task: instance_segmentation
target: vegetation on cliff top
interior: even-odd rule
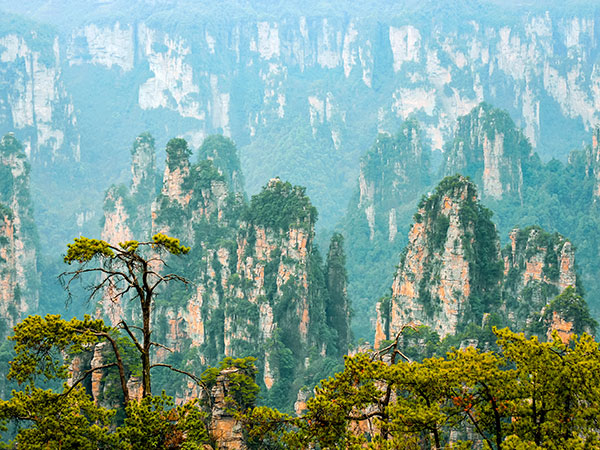
[[[254,408],[244,418],[252,443],[263,448],[280,449],[321,448],[418,449],[422,448],[453,449],[470,449],[482,447],[495,450],[585,448],[596,448],[600,443],[595,411],[600,407],[600,351],[596,342],[587,334],[563,344],[556,334],[548,343],[503,329],[494,328],[498,352],[482,351],[470,346],[460,350],[454,349],[443,357],[425,359],[421,362],[411,361],[398,351],[397,340],[383,351],[371,355],[362,353],[345,359],[344,371],[322,382],[315,390],[315,396],[306,402],[306,412],[300,417],[292,417],[264,407]]]
[[[245,220],[252,224],[280,232],[285,232],[292,227],[296,227],[311,231],[317,219],[317,211],[305,194],[306,188],[299,186],[293,186],[288,182],[284,182],[278,179],[274,179],[269,182],[259,194],[253,196],[245,216]]]

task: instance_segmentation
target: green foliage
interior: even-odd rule
[[[354,194],[348,206],[346,214],[339,227],[345,237],[349,281],[348,290],[354,312],[352,329],[356,337],[372,340],[371,322],[374,317],[373,299],[385,295],[398,262],[398,256],[406,242],[415,203],[431,184],[431,150],[426,143],[421,126],[414,117],[400,124],[394,123],[397,131],[394,135],[379,134],[371,144],[363,141],[361,149],[368,148],[361,158],[362,189],[367,188],[367,196],[358,184],[355,177]],[[392,235],[391,226],[395,224],[397,233]],[[366,208],[370,208],[369,213],[374,220],[368,219]]]
[[[118,428],[115,434],[120,443],[120,448],[124,450],[135,450],[140,449],[159,450],[164,448],[187,450],[201,450],[205,448],[203,444],[209,444],[210,440],[206,424],[207,416],[199,407],[197,399],[192,400],[182,405],[174,406],[172,398],[167,396],[163,391],[161,396],[151,396],[138,401],[131,402],[126,408],[126,418],[123,426]]]
[[[0,141],[0,155],[7,157],[14,156],[19,157],[17,158],[25,159],[25,155],[23,151],[23,146],[15,137],[11,132],[2,137]]]
[[[10,420],[17,421],[20,425],[15,440],[16,447],[25,450],[43,450],[51,448],[70,450],[95,450],[99,448],[113,448],[117,443],[110,431],[111,419],[115,412],[97,406],[82,387],[75,388],[66,395],[66,385],[65,392],[59,393],[30,386],[26,386],[24,391],[13,391],[11,400],[0,400],[0,419],[5,421]]]
[[[551,342],[541,343],[535,337],[528,339],[507,329],[495,330],[499,352],[482,351],[472,347],[450,351],[445,357],[425,359],[421,362],[394,361],[386,363],[371,355],[361,354],[346,358],[344,371],[324,381],[315,389],[315,396],[307,401],[307,412],[301,417],[291,417],[267,408],[256,408],[245,414],[245,423],[253,443],[259,446],[264,443],[266,448],[368,448],[373,449],[472,448],[473,438],[488,449],[530,449],[595,448],[600,441],[596,421],[597,412],[600,405],[600,349],[588,334],[565,345],[556,336]]]
[[[549,325],[552,321],[555,311],[565,321],[573,322],[573,333],[580,334],[585,332],[593,333],[599,324],[591,317],[587,303],[581,296],[577,294],[574,286],[569,286],[559,295],[550,302],[544,310],[543,318],[545,323]]]
[[[186,247],[181,245],[179,239],[170,237],[161,233],[158,233],[153,236],[154,247],[163,248],[173,255],[179,255],[186,254],[190,251],[190,247]],[[131,242],[135,242],[135,248],[137,248],[137,243],[134,241],[129,241],[130,243],[129,249],[131,249]]]
[[[209,391],[216,385],[218,377],[222,376],[226,377],[229,389],[227,393],[226,402],[229,408],[233,411],[244,411],[254,404],[259,391],[258,385],[254,382],[257,371],[255,364],[256,359],[252,357],[240,358],[234,358],[228,357],[220,362],[218,366],[207,369],[202,375],[202,380]]]
[[[326,305],[327,322],[331,329],[336,331],[337,336],[337,340],[336,344],[338,355],[342,356],[347,353],[351,338],[351,333],[349,327],[350,306],[347,294],[347,287],[348,279],[346,269],[346,258],[344,250],[344,237],[339,233],[334,233],[331,239],[326,263],[325,280],[329,300]]]
[[[188,147],[187,143],[184,139],[180,138],[172,138],[167,144],[166,148],[167,158],[167,162],[168,168],[172,171],[184,164],[189,164],[189,156],[191,155],[191,151]]]
[[[0,204],[0,217],[1,219],[11,221],[13,218],[13,213],[11,209],[7,206],[1,203]]]
[[[247,222],[279,232],[285,232],[291,227],[295,226],[307,230],[311,230],[317,218],[316,208],[312,206],[310,200],[305,194],[305,188],[298,186],[293,186],[288,182],[282,182],[279,178],[270,182],[259,194],[252,196],[250,206],[246,211],[244,218]]]
[[[47,315],[43,318],[36,315],[26,318],[14,327],[14,334],[8,339],[15,342],[15,356],[11,363],[8,379],[14,379],[20,383],[33,381],[40,375],[47,379],[68,379],[68,361],[63,361],[62,355],[67,355],[83,352],[99,341],[99,333],[108,333],[111,329],[105,325],[101,319],[94,320],[87,316],[82,320],[74,318],[69,321],[62,319],[60,315]]]
[[[91,261],[93,258],[98,257],[114,258],[115,254],[112,248],[106,241],[95,239],[89,239],[83,236],[79,238],[75,238],[73,244],[67,244],[68,251],[64,258],[64,263],[71,264],[74,262],[83,263]]]
[[[232,140],[222,135],[210,135],[205,138],[197,152],[199,163],[206,159],[210,159],[216,168],[218,168],[227,180],[229,186],[232,191],[243,191],[244,186],[244,182],[241,170],[241,165],[238,156],[237,148]]]

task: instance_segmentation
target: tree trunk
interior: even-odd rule
[[[151,396],[150,367],[150,353],[151,341],[150,318],[150,303],[147,298],[146,301],[142,302],[143,324],[143,351],[141,356],[142,362],[142,377],[143,391],[142,396],[145,397]]]

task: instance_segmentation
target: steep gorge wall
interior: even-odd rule
[[[126,154],[119,150],[141,130],[185,137],[194,148],[210,133],[223,132],[240,144],[249,190],[257,193],[265,180],[277,175],[305,185],[322,214],[322,223],[331,227],[351,195],[353,175],[358,171],[360,154],[377,131],[394,132],[399,122],[412,115],[421,120],[425,141],[437,150],[452,136],[456,119],[484,100],[507,109],[515,118],[529,140],[546,156],[563,156],[599,119],[600,83],[598,63],[598,26],[595,14],[551,12],[534,12],[517,20],[495,19],[493,13],[480,17],[467,8],[460,26],[453,22],[442,6],[431,13],[440,16],[435,27],[418,12],[407,17],[387,14],[380,20],[335,14],[278,18],[269,13],[246,16],[241,13],[217,23],[192,9],[190,15],[198,14],[193,27],[136,13],[129,18],[110,19],[110,3],[101,19],[61,27],[61,33],[26,21],[0,35],[2,54],[0,68],[12,82],[1,90],[0,129],[16,131],[36,164],[50,164],[60,158],[84,162],[86,175],[98,171],[109,182],[118,181],[119,171],[102,163],[104,154],[120,168],[127,164]],[[95,220],[83,201],[68,210],[81,224],[64,233],[67,238],[83,230],[94,230]],[[99,204],[104,186],[95,186],[96,192],[85,200]],[[314,147],[321,148],[320,158],[314,158]],[[498,191],[498,185],[492,183],[486,190]],[[74,188],[72,194],[79,199],[80,189]],[[324,185],[330,194],[321,194]]]
[[[573,246],[569,240],[557,233],[551,235],[538,227],[530,227],[525,229],[514,229],[509,236],[510,242],[502,253],[504,264],[503,298],[505,303],[505,310],[511,323],[518,329],[526,328],[551,300],[569,287],[576,287],[578,283],[575,267],[575,252]]]
[[[299,381],[309,369],[317,372],[325,359],[338,357],[346,351],[349,343],[349,307],[345,286],[344,255],[339,241],[326,266],[313,245],[316,211],[302,188],[273,178],[248,204],[235,188],[236,174],[241,175],[233,143],[227,140],[220,154],[191,164],[186,140],[172,138],[167,147],[167,159],[162,187],[152,203],[136,203],[128,192],[116,197],[117,187],[108,191],[107,201],[112,207],[105,210],[104,239],[130,239],[138,210],[152,211],[152,233],[165,233],[179,238],[193,250],[184,258],[170,258],[167,262],[171,271],[184,275],[192,282],[191,286],[172,285],[157,297],[154,320],[158,335],[176,354],[159,351],[158,359],[183,361],[193,371],[216,363],[225,356],[256,356],[262,382],[269,396],[282,404],[294,400]],[[103,302],[104,313],[115,323],[123,316],[129,317],[132,313],[128,303],[105,298]],[[187,395],[183,385],[181,395]]]
[[[478,185],[482,186],[482,196],[500,201],[503,197],[510,197],[522,200],[523,178],[523,169],[527,167],[529,160],[533,155],[533,150],[527,138],[514,124],[507,112],[494,108],[487,104],[482,103],[476,107],[468,114],[459,118],[456,134],[451,148],[446,152],[443,171],[445,175],[452,175],[458,173],[463,173],[471,175]]]
[[[431,182],[431,149],[423,141],[423,131],[417,121],[412,119],[404,122],[395,135],[379,134],[374,143],[361,160],[358,182],[344,218],[341,223],[348,254],[348,271],[350,282],[349,287],[357,316],[365,318],[371,316],[373,298],[387,289],[387,278],[384,286],[380,285],[380,280],[394,271],[394,259],[405,243],[408,225],[408,219],[412,213],[414,203]],[[358,337],[366,337],[371,331],[367,319],[355,328]]]
[[[0,230],[0,317],[5,321],[1,335],[6,335],[11,327],[25,315],[37,309],[39,298],[39,274],[37,268],[37,232],[33,219],[33,212],[29,189],[29,164],[22,147],[12,134],[7,134],[0,141],[0,209],[1,213]]]
[[[441,336],[455,334],[463,329],[468,322],[480,322],[483,314],[491,309],[498,300],[501,274],[499,263],[499,243],[494,224],[489,220],[490,213],[478,204],[476,187],[462,176],[445,178],[432,194],[420,203],[409,237],[409,243],[401,258],[392,286],[391,298],[385,300],[378,305],[377,342],[381,341],[383,335],[395,336],[403,326],[412,322],[429,326]]]
[[[574,249],[570,242],[558,233],[550,234],[538,227],[512,230],[509,243],[501,252],[495,225],[490,221],[491,213],[479,204],[475,185],[462,176],[446,177],[431,195],[422,200],[409,236],[409,243],[402,256],[393,282],[391,296],[378,302],[375,341],[376,348],[383,340],[392,339],[407,325],[426,325],[442,338],[463,333],[469,324],[481,327],[492,314],[504,324],[514,329],[535,332],[545,337],[553,329],[558,329],[566,340],[570,334],[590,330],[587,323],[574,327],[572,310],[567,320],[565,315],[568,308],[554,309],[552,305],[559,294],[569,292],[567,297],[572,298],[579,284],[575,270]],[[579,296],[575,303],[586,304]]]

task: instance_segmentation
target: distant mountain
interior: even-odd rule
[[[438,150],[453,136],[456,120],[484,100],[508,111],[544,160],[554,156],[564,159],[572,148],[579,147],[599,119],[598,8],[589,2],[499,5],[495,2],[404,2],[401,9],[391,2],[310,2],[310,16],[303,16],[307,4],[298,2],[234,1],[197,4],[189,1],[100,2],[38,1],[19,4],[0,2],[4,12],[0,29],[0,72],[6,83],[0,86],[0,132],[13,131],[31,157],[34,198],[49,208],[36,212],[42,231],[62,220],[61,237],[48,242],[42,232],[42,247],[60,248],[74,233],[99,231],[97,212],[105,189],[112,183],[125,181],[128,163],[125,142],[131,142],[140,132],[150,131],[163,149],[168,136],[184,136],[195,149],[207,135],[221,131],[237,143],[249,193],[257,193],[265,180],[277,175],[304,186],[321,212],[321,227],[333,227],[350,199],[361,156],[380,130],[394,134],[402,121],[410,116],[420,120],[424,143]]]

